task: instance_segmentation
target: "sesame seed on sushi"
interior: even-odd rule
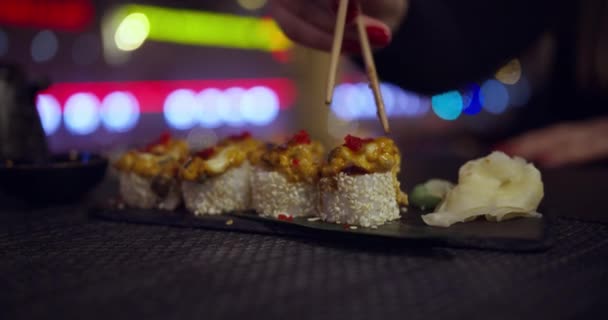
[[[179,183],[176,178],[181,163],[188,154],[188,144],[182,140],[173,139],[169,133],[163,133],[156,141],[139,150],[132,150],[121,156],[115,165],[119,172],[119,186],[120,194],[125,204],[131,207],[145,209],[153,209],[174,210],[181,202],[181,196]]]
[[[252,192],[252,208],[261,216],[278,218],[285,217],[291,218],[313,216],[317,215],[318,201],[318,189],[317,184],[323,156],[323,148],[319,142],[311,140],[307,132],[300,131],[284,144],[272,146],[253,154],[252,161],[254,168],[251,176]]]
[[[250,208],[251,189],[250,184],[250,177],[251,167],[248,160],[249,154],[260,146],[260,142],[252,138],[248,132],[235,136],[230,136],[215,146],[192,154],[180,171],[180,177],[182,181],[182,190],[184,202],[187,209],[197,215],[215,215],[233,211],[242,211]]]
[[[373,139],[363,139],[349,135],[345,139],[345,143],[331,151],[327,162],[323,167],[319,185],[321,196],[319,214],[322,220],[333,223],[355,225],[365,227],[376,227],[400,218],[400,206],[408,205],[407,195],[401,191],[397,176],[400,170],[401,158],[399,150],[391,139],[384,137]]]

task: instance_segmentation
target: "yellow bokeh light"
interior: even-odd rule
[[[125,51],[133,51],[140,47],[146,40],[150,32],[150,24],[146,14],[135,12],[126,16],[118,26],[114,37],[115,43],[118,49]]]
[[[279,51],[288,49],[292,44],[291,42],[278,26],[274,20],[266,19],[262,19],[258,30],[259,36],[268,39],[268,49],[272,51]]]
[[[522,75],[522,69],[520,61],[517,59],[513,59],[508,63],[497,71],[494,77],[499,81],[505,84],[512,85],[516,84],[520,79]]]
[[[267,0],[237,0],[238,4],[245,9],[250,10],[256,10],[261,8],[266,5]]]
[[[145,41],[154,41],[215,47],[233,48],[279,52],[287,50],[292,47],[292,43],[283,33],[274,20],[267,18],[262,18],[193,10],[141,5],[126,5],[118,8],[113,16],[117,22],[108,25],[116,25],[113,44],[122,51],[136,49]]]

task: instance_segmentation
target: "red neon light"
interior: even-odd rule
[[[94,9],[90,0],[0,0],[0,24],[4,24],[27,27],[45,28],[68,31],[80,31],[84,29],[92,22],[94,14]]]
[[[172,92],[178,89],[186,89],[199,92],[205,89],[213,88],[223,90],[234,87],[239,87],[245,89],[249,89],[256,86],[265,86],[273,90],[278,96],[281,109],[286,109],[292,106],[295,99],[295,89],[291,81],[287,79],[275,78],[268,78],[266,79],[245,79],[223,80],[193,80],[159,81],[115,82],[60,83],[54,84],[46,90],[40,93],[53,95],[62,107],[70,96],[76,93],[91,93],[101,100],[110,93],[116,91],[125,91],[134,95],[138,99],[141,113],[162,113],[166,97]]]

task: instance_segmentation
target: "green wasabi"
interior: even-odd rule
[[[447,194],[454,186],[451,182],[445,180],[435,179],[431,179],[424,183],[415,186],[410,195],[410,203],[420,208],[423,210],[436,208],[443,200]]]

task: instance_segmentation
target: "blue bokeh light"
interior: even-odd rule
[[[118,132],[126,132],[132,129],[138,122],[140,115],[140,110],[138,101],[131,93],[118,91],[116,92],[112,92],[103,99],[101,107],[101,118],[104,125],[109,131]]]
[[[358,114],[363,118],[372,119],[376,117],[376,105],[374,96],[369,84],[365,83],[360,83],[356,85],[357,88],[356,95],[360,96],[358,100],[352,102],[351,106],[357,106],[358,110]]]
[[[343,120],[372,119],[377,119],[375,102],[372,91],[367,83],[358,83],[354,84],[344,83],[337,86],[334,92],[334,96],[331,107],[337,117]],[[421,105],[423,98],[413,93],[407,92],[394,84],[386,83],[381,83],[380,87],[387,115],[393,117],[399,116],[408,117],[416,117],[421,116],[427,113],[429,109]]]
[[[67,128],[71,133],[78,135],[86,135],[95,131],[98,127],[100,123],[99,104],[100,104],[98,98],[94,95],[90,93],[76,93],[68,98],[65,104],[64,115],[64,121]]]
[[[197,100],[193,91],[184,89],[178,89],[169,94],[166,99],[164,105],[164,116],[169,126],[174,129],[183,130],[190,129],[195,125],[197,120],[196,116]]]
[[[226,108],[228,107],[229,102],[221,90],[213,88],[202,90],[196,97],[198,105],[196,112],[197,118],[201,126],[207,128],[218,128],[222,123],[222,119],[218,112],[219,109]]]
[[[331,108],[338,118],[345,120],[351,120],[356,118],[356,115],[350,113],[350,109],[347,108],[347,102],[346,98],[347,96],[347,92],[352,84],[341,84],[335,87]]]
[[[241,112],[241,106],[243,98],[246,94],[246,90],[242,88],[238,87],[233,87],[223,91],[223,95],[227,98],[227,102],[226,106],[217,109],[218,115],[220,116],[224,123],[230,126],[237,127],[246,124],[245,119]]]
[[[248,122],[254,125],[261,126],[269,124],[277,118],[279,111],[279,99],[276,93],[268,87],[262,86],[257,86],[248,90],[241,101],[241,107],[240,109],[243,116]]]
[[[509,103],[509,94],[505,85],[500,82],[496,80],[488,80],[481,86],[480,99],[484,109],[490,113],[495,114],[500,114],[504,112],[507,108]]]
[[[463,99],[463,113],[470,115],[474,115],[480,113],[482,109],[482,105],[480,99],[480,91],[481,89],[479,85],[475,84],[471,84],[464,90]]]
[[[41,123],[46,135],[49,136],[56,132],[59,127],[61,123],[61,107],[59,103],[52,95],[46,94],[40,94],[37,98],[37,102],[36,104]]]
[[[380,89],[385,106],[386,113],[390,116],[394,115],[397,109],[396,105],[397,103],[397,98],[398,88],[396,89],[394,85],[386,83],[380,83]]]
[[[432,108],[436,115],[442,119],[447,120],[454,120],[458,118],[462,112],[463,108],[463,99],[460,93],[455,90],[433,96],[431,100]]]
[[[36,34],[33,39],[31,45],[31,53],[32,57],[35,62],[45,62],[51,60],[56,54],[58,50],[58,40],[54,32],[48,30],[44,30]]]

